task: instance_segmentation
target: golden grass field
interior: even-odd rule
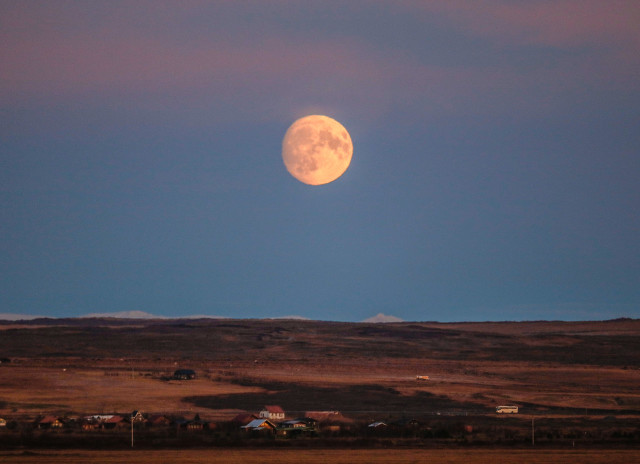
[[[637,464],[640,460],[640,452],[632,450],[605,450],[599,449],[563,451],[555,450],[539,450],[505,449],[495,450],[473,449],[456,450],[442,449],[381,449],[353,450],[333,449],[311,450],[269,449],[265,450],[249,449],[224,449],[190,450],[181,450],[95,451],[77,450],[0,453],[0,462],[7,464],[42,462],[53,464],[82,464],[89,463],[112,464],[198,464],[202,463],[257,464],[275,463],[280,464],[354,464],[383,463],[406,464],[431,463],[438,464],[508,464]]]
[[[242,394],[269,394],[266,388],[231,383],[232,378],[248,378],[258,382],[292,382],[319,387],[339,387],[353,385],[379,385],[392,388],[406,397],[422,392],[446,396],[460,402],[481,400],[489,405],[522,402],[590,409],[606,408],[619,409],[623,407],[640,409],[640,371],[611,367],[589,366],[538,366],[503,363],[471,362],[458,366],[453,362],[446,363],[436,360],[424,360],[431,378],[429,382],[417,383],[413,374],[418,369],[412,365],[392,366],[392,360],[364,361],[358,365],[327,368],[301,362],[288,362],[286,366],[278,363],[264,363],[258,367],[240,364],[224,371],[229,379],[217,373],[223,370],[218,363],[199,363],[199,371],[212,373],[190,382],[172,381],[162,382],[148,373],[161,368],[149,361],[132,369],[122,369],[106,375],[107,370],[97,362],[90,366],[82,362],[57,359],[48,363],[49,367],[25,361],[0,371],[0,397],[4,402],[0,414],[17,414],[64,413],[69,411],[102,413],[137,409],[146,411],[199,414],[210,419],[235,415],[238,407],[210,410],[185,401],[185,397]]]
[[[201,412],[207,417],[212,415],[212,411],[196,408],[182,400],[186,393],[196,395],[249,393],[262,390],[255,387],[246,387],[226,382],[215,382],[208,379],[191,380],[185,388],[185,382],[175,381],[162,382],[157,379],[140,375],[140,371],[119,371],[117,376],[106,376],[104,370],[89,366],[64,367],[64,363],[58,367],[49,367],[17,366],[5,371],[0,384],[0,397],[8,404],[3,413],[30,414],[51,413],[58,414],[67,411],[106,413],[104,412],[137,410],[180,413],[190,413]]]

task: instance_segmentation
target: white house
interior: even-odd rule
[[[263,418],[271,420],[284,420],[285,416],[285,412],[280,406],[274,405],[267,405],[259,414],[260,418]]]

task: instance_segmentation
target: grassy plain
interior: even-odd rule
[[[636,362],[640,357],[640,321],[487,323],[447,324],[428,323],[360,324],[281,320],[130,321],[73,319],[0,324],[0,357],[12,359],[12,363],[0,364],[0,415],[14,414],[107,412],[138,409],[151,412],[197,412],[213,417],[281,402],[288,411],[339,409],[343,411],[385,413],[400,410],[418,414],[455,409],[489,414],[497,404],[519,403],[523,412],[540,413],[582,412],[597,414],[640,413],[640,371]],[[194,368],[200,378],[187,382],[158,380],[179,368]],[[428,382],[416,382],[415,375],[430,375]]]
[[[490,464],[501,463],[534,464],[634,464],[640,461],[639,451],[629,450],[604,450],[600,449],[580,450],[537,450],[515,449],[488,450],[468,449],[459,450],[441,449],[405,449],[345,450],[341,449],[303,450],[279,450],[231,449],[188,450],[96,451],[77,450],[0,453],[0,461],[4,464],[16,464],[36,462],[46,462],[52,464],[83,464],[88,462],[106,464],[126,463],[133,464],[197,464],[201,463],[256,464],[276,463],[281,464],[298,464],[302,462],[309,464],[357,464],[380,463],[409,464],[426,463],[449,464]]]
[[[0,364],[0,418],[29,421],[46,414],[69,417],[93,414],[126,413],[137,409],[149,414],[193,417],[196,413],[206,421],[226,421],[240,412],[257,412],[266,404],[280,404],[290,417],[299,417],[307,411],[336,410],[354,421],[417,419],[422,427],[413,440],[447,438],[453,446],[471,446],[475,443],[526,444],[534,418],[540,444],[565,449],[573,445],[608,443],[638,448],[640,433],[640,319],[591,322],[458,323],[454,324],[425,323],[361,324],[290,320],[172,320],[126,321],[111,319],[80,320],[70,319],[0,324],[0,358],[11,360]],[[522,462],[569,462],[572,451],[523,451]],[[369,456],[361,461],[346,459],[337,462],[381,462],[378,452],[340,450],[336,456]],[[496,404],[519,404],[521,413],[511,418],[495,415]],[[195,369],[199,378],[188,381],[166,380],[178,368]],[[503,461],[503,451],[471,453],[476,462]],[[398,448],[402,462],[422,462],[423,451]],[[177,456],[190,456],[194,463],[208,455],[203,451],[180,451]],[[213,455],[221,462],[233,462],[234,450],[225,450]],[[442,452],[442,463],[467,451],[428,451],[429,455]],[[589,454],[591,460],[607,455],[631,457],[621,450]],[[310,459],[322,452],[299,449],[293,454],[308,453]],[[146,451],[126,458],[142,459],[156,451]],[[11,454],[1,457],[9,459],[28,459],[28,455]],[[567,461],[544,461],[552,453]],[[430,381],[416,381],[416,375],[429,375]],[[278,450],[276,454],[289,457],[290,450]],[[388,435],[382,435],[386,446],[393,442]],[[246,458],[253,456],[251,449],[241,451]],[[604,462],[581,459],[570,462]],[[108,452],[100,462],[109,462]]]

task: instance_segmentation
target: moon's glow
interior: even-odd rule
[[[353,152],[353,146],[351,138],[347,131],[340,123],[333,119],[322,115],[311,115],[296,120],[289,128],[284,137],[282,145],[282,155],[285,166],[291,175],[302,182],[311,185],[322,185],[333,181],[342,175],[350,164]]]

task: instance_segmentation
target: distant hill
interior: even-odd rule
[[[34,315],[30,315],[10,313],[0,313],[0,320],[12,321],[27,320],[31,320],[41,318],[44,316]]]
[[[80,317],[87,318],[110,318],[133,319],[161,319],[165,317],[161,316],[157,316],[143,311],[134,310],[132,311],[125,311],[109,313],[92,313]]]
[[[403,319],[390,315],[386,315],[382,313],[380,313],[375,316],[369,318],[362,321],[364,323],[385,323],[404,322]]]
[[[32,321],[37,319],[41,319],[67,321],[77,319],[164,319],[173,319],[177,320],[184,319],[228,319],[228,317],[222,316],[201,314],[193,315],[171,317],[156,315],[147,312],[136,310],[131,311],[125,311],[106,313],[90,313],[85,315],[74,317],[57,317],[37,315],[33,315],[9,313],[0,313],[0,321]],[[309,320],[308,318],[296,315],[289,315],[278,317],[266,317],[265,320]]]
[[[362,359],[384,358],[405,359],[457,359],[466,361],[525,362],[550,362],[569,365],[635,366],[640,358],[640,320],[562,322],[552,321],[459,323],[415,322],[375,323],[366,322],[355,323],[278,319],[127,319],[111,317],[101,318],[34,319],[19,322],[0,321],[0,353],[8,357],[34,357],[121,358],[129,357],[204,360],[208,362],[249,361],[286,358],[323,362],[334,359],[357,363]],[[382,320],[391,320],[383,315]]]

